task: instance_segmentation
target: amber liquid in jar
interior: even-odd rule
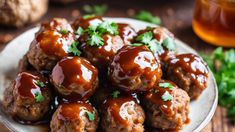
[[[209,43],[219,46],[231,47],[235,47],[235,0],[197,0],[196,3],[194,12],[193,25],[194,32],[203,40]]]

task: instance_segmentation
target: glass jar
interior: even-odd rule
[[[196,3],[194,11],[193,24],[192,22],[194,32],[203,40],[211,44],[217,45],[218,46],[231,47],[235,47],[235,0],[196,0]]]

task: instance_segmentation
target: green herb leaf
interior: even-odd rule
[[[176,47],[176,45],[175,41],[171,38],[167,38],[163,40],[163,44],[162,45],[168,49],[170,51],[174,51]]]
[[[86,14],[88,15],[84,15],[83,18],[84,19],[88,19],[96,16],[93,14]]]
[[[71,53],[76,56],[80,56],[81,54],[81,52],[78,48],[78,44],[80,43],[76,41],[74,41],[71,45],[68,50],[69,53]]]
[[[103,39],[98,33],[95,32],[93,33],[92,34],[88,40],[88,44],[91,46],[102,46],[104,44],[104,40]]]
[[[159,25],[161,24],[161,19],[157,16],[153,16],[150,12],[143,10],[142,10],[135,16],[134,17],[134,18],[140,20],[152,23]]]
[[[214,74],[217,83],[219,94],[219,103],[220,105],[228,108],[228,112],[231,119],[233,119],[234,122],[235,120],[235,53],[234,49],[231,49],[225,52],[221,46],[213,51],[211,55],[207,55],[203,54],[202,56],[203,58],[207,63],[210,68]]]
[[[155,39],[154,39],[150,41],[148,45],[149,49],[154,53],[162,54],[164,52],[163,48],[159,42]]]
[[[164,100],[162,101],[171,101],[173,98],[171,94],[170,95],[168,91],[167,91],[160,97]]]
[[[97,30],[102,34],[106,33],[107,32],[113,35],[117,35],[118,33],[118,27],[116,23],[107,21],[102,22],[100,25],[99,25]]]
[[[116,90],[116,92],[115,90],[112,94],[113,98],[118,98],[120,94],[120,92]]]
[[[165,82],[163,83],[159,83],[159,87],[165,88],[169,88],[172,89],[174,87],[171,83]]]
[[[39,92],[36,92],[35,95],[35,99],[37,103],[39,103],[43,101],[44,100],[44,96]]]
[[[86,112],[90,121],[94,121],[95,117],[95,114],[91,112],[87,111]]]
[[[148,44],[153,38],[153,33],[151,31],[147,31],[149,32],[146,32],[140,35],[136,38],[136,40],[141,42],[145,44]]]
[[[77,35],[81,36],[84,32],[83,28],[81,27],[79,27],[75,33]]]
[[[104,14],[107,10],[108,9],[107,5],[103,4],[104,5],[93,5],[95,6],[87,5],[83,6],[83,9],[86,13],[98,15],[100,16]]]
[[[133,43],[132,46],[142,46],[144,44],[140,43]]]
[[[61,29],[60,32],[64,35],[66,35],[68,32],[68,30],[66,29]]]
[[[159,90],[158,89],[154,89],[154,92],[155,94],[159,92]]]
[[[46,86],[44,83],[39,80],[35,80],[35,84],[39,87],[42,88]]]

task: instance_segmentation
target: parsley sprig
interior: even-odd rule
[[[95,117],[95,114],[89,111],[86,111],[86,113],[88,117],[88,118],[90,121],[94,121]]]
[[[171,94],[167,91],[161,96],[161,97],[163,101],[171,101],[173,98]]]
[[[46,86],[46,84],[45,83],[40,81],[41,80],[35,80],[35,84],[39,87],[42,88]]]
[[[43,101],[44,100],[44,96],[40,93],[42,92],[36,92],[35,95],[35,99],[37,103],[39,103]]]
[[[68,50],[68,52],[76,56],[80,56],[81,54],[81,52],[78,48],[78,46],[79,42],[75,41],[74,41],[71,45]]]
[[[112,95],[113,98],[118,98],[120,94],[120,91],[117,90],[113,92]]]
[[[171,83],[165,82],[161,83],[158,84],[159,87],[172,89],[174,87]]]
[[[159,25],[161,24],[161,19],[157,16],[151,15],[153,14],[148,11],[142,10],[141,11],[137,13],[134,17],[136,19],[148,22],[153,23]]]
[[[235,122],[235,50],[233,49],[227,50],[229,51],[224,51],[223,48],[219,47],[213,51],[211,55],[202,55],[203,58],[207,63],[210,68],[214,74],[217,83],[219,94],[219,103],[220,105],[228,108],[228,114]]]
[[[83,10],[87,13],[101,16],[104,15],[108,8],[108,6],[104,4],[100,5],[95,5],[93,6],[89,5],[85,5],[83,6]]]

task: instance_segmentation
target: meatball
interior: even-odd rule
[[[98,126],[99,120],[98,114],[95,108],[91,106],[92,105],[88,103],[79,102],[75,103],[62,104],[58,107],[53,116],[51,121],[50,126],[52,132],[95,132]]]
[[[20,27],[28,23],[30,23],[36,21],[42,17],[46,12],[48,7],[48,0],[1,0],[0,3],[0,24],[2,24],[10,26]]]
[[[72,101],[82,100],[86,100],[93,94],[95,90],[98,85],[98,70],[93,66],[85,59],[80,57],[65,57],[65,58],[58,62],[52,71],[51,78],[50,80],[55,87],[56,91],[62,96]]]
[[[169,60],[168,64],[167,75],[167,79],[168,79],[176,83],[177,85],[188,93],[191,99],[195,99],[199,97],[199,96],[202,92],[207,86],[209,73],[208,68],[206,64],[199,56],[192,54],[179,54],[181,55],[177,55],[176,58]]]
[[[51,70],[59,60],[68,55],[70,45],[75,41],[74,36],[69,30],[65,29],[58,31],[63,25],[59,26],[54,23],[56,22],[50,22],[54,24],[48,24],[51,26],[46,27],[45,25],[36,35],[36,37],[31,44],[27,56],[29,62],[35,69],[40,70]],[[67,26],[63,26],[65,27],[67,27]]]
[[[102,69],[106,69],[113,58],[119,49],[121,49],[124,45],[123,41],[120,36],[116,35],[116,36],[108,34],[106,34],[102,36],[103,40],[104,40],[104,44],[101,46],[91,46],[86,43],[83,43],[81,47],[85,57],[93,64],[99,68]]]
[[[108,73],[109,77],[113,84],[113,85],[118,87],[125,91],[146,91],[153,87],[156,82],[160,80],[162,73],[160,65],[156,59],[155,58],[151,51],[149,51],[147,47],[143,46],[125,46],[116,54],[108,69]]]
[[[77,30],[80,26],[82,29],[86,29],[91,25],[98,25],[98,24],[103,22],[103,21],[102,17],[98,16],[93,16],[95,17],[92,16],[88,18],[79,18],[74,21],[72,25],[74,29],[75,30]]]
[[[190,99],[187,93],[181,89],[180,89],[173,83],[169,81],[162,80],[162,81],[156,84],[154,88],[147,92],[146,92],[141,101],[145,111],[146,115],[146,121],[147,125],[155,129],[157,128],[159,129],[166,130],[170,129],[177,130],[181,129],[184,124],[188,122],[189,105]]]
[[[145,119],[145,115],[143,110],[139,104],[135,102],[137,101],[131,97],[126,96],[126,97],[111,98],[106,100],[103,105],[101,115],[101,126],[103,131],[106,132],[142,132],[144,131],[144,127],[143,124]]]
[[[131,45],[131,43],[136,35],[137,35],[136,31],[128,24],[122,23],[118,23],[119,34],[120,36],[123,40],[126,45]]]
[[[36,70],[32,67],[28,61],[27,55],[24,55],[22,59],[20,59],[18,66],[18,72],[29,71],[34,71]]]
[[[175,52],[174,38],[173,34],[166,29],[167,28],[159,27],[149,27],[143,30],[140,30],[138,33],[139,36],[145,33],[151,33],[153,38],[157,40],[162,46],[162,49],[159,49],[155,54],[154,52],[155,57],[159,59],[161,63],[162,68],[165,72],[166,64],[167,60],[171,59],[169,58],[174,58],[176,53]],[[168,45],[165,45],[166,42],[163,41],[168,41]]]
[[[3,103],[2,101],[3,106],[7,113],[9,113],[14,119],[25,122],[25,123],[29,123],[41,120],[49,112],[50,108],[50,102],[52,98],[50,90],[47,85],[48,85],[48,83],[47,79],[37,73],[32,73],[22,72],[17,75],[17,76],[15,80],[13,81],[9,87],[5,89]]]

